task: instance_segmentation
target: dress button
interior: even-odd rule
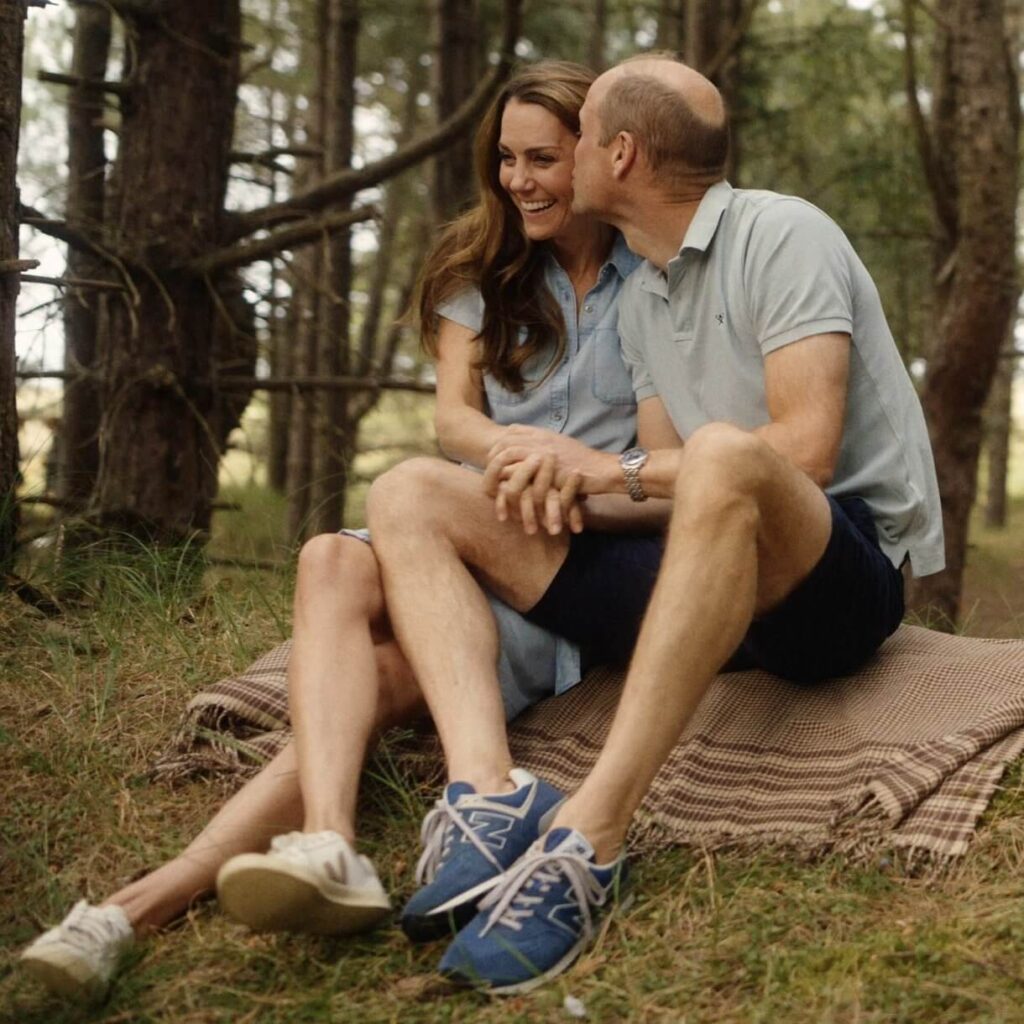
[[[588,304],[584,306],[584,312],[585,312],[589,313],[593,311],[593,306],[590,304]]]

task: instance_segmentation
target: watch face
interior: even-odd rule
[[[621,464],[626,468],[640,467],[645,463],[648,453],[643,449],[638,449],[634,448],[627,451],[621,456]]]

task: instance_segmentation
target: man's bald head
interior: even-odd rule
[[[632,136],[654,175],[666,184],[700,181],[713,182],[723,177],[729,146],[728,116],[721,94],[711,81],[692,68],[670,57],[643,55],[628,60],[607,71],[594,82],[588,95],[595,103],[601,128],[600,145],[606,146],[623,130]]]

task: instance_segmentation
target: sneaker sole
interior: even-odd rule
[[[336,892],[325,892],[319,879],[290,862],[274,861],[267,855],[250,854],[237,857],[221,869],[217,879],[217,892],[220,906],[230,917],[256,931],[281,931],[321,935],[346,935],[368,930],[388,916],[392,909],[389,901],[378,893],[369,893],[339,885]]]
[[[23,971],[46,987],[51,993],[65,999],[82,1003],[93,1003],[102,998],[108,988],[107,983],[100,979],[82,962],[74,958],[60,955],[56,950],[25,951],[19,961]]]

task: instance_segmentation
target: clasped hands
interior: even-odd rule
[[[488,452],[484,478],[485,491],[494,498],[497,518],[502,521],[518,517],[526,534],[535,534],[542,527],[551,535],[559,534],[566,525],[575,534],[584,529],[583,507],[586,497],[584,490],[586,471],[599,453],[574,439],[540,428],[510,424]]]

